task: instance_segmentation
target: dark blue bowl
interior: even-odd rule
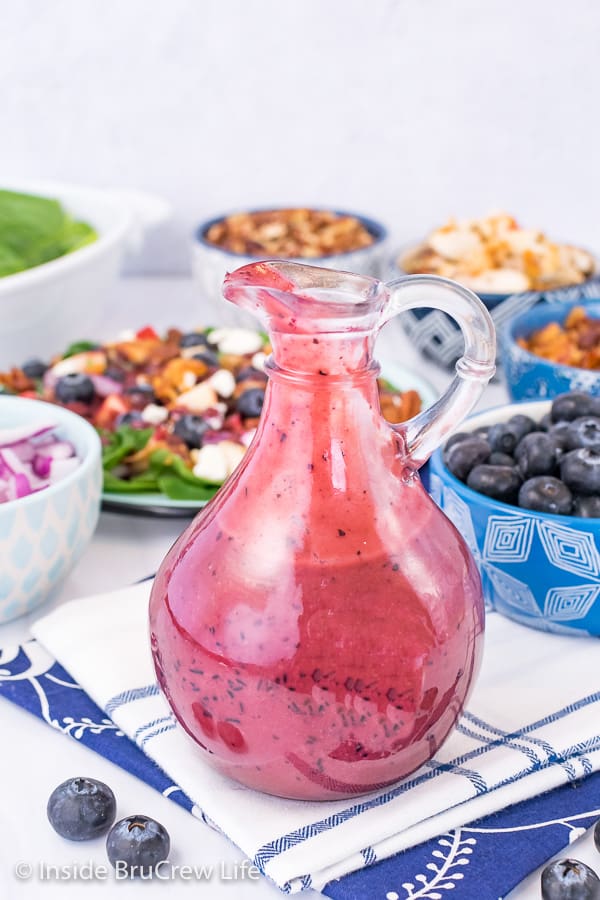
[[[442,450],[437,450],[431,458],[429,468],[430,494],[466,540],[480,572],[486,603],[500,613],[522,624],[545,631],[573,635],[600,635],[600,519],[552,515],[523,509],[490,498],[471,489],[452,475],[443,462]],[[505,421],[517,413],[527,414],[538,422],[551,407],[549,400],[503,406],[477,414],[461,426],[461,432]]]
[[[587,370],[552,362],[524,350],[517,342],[517,338],[527,338],[534,332],[552,322],[563,323],[571,310],[577,306],[583,306],[591,317],[600,318],[600,299],[566,303],[546,303],[538,305],[511,320],[500,332],[500,356],[510,397],[514,401],[549,398],[574,390],[583,390],[596,396],[600,395],[600,371]]]

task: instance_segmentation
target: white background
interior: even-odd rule
[[[175,219],[152,236],[143,253],[129,265],[137,272],[184,273],[188,267],[187,240],[196,223],[220,211],[272,203],[323,204],[369,213],[389,224],[399,243],[418,236],[451,214],[480,214],[496,207],[513,212],[524,224],[543,227],[552,234],[600,250],[598,154],[600,143],[600,88],[598,63],[600,4],[595,0],[51,0],[0,0],[0,175],[52,178],[86,184],[136,187],[159,193],[173,203]]]

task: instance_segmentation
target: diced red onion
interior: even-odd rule
[[[93,374],[89,376],[93,382],[96,393],[98,396],[104,398],[112,394],[120,395],[123,391],[123,384],[105,375]]]
[[[13,428],[6,428],[0,429],[0,447],[8,447],[26,441],[32,440],[40,436],[45,434],[55,428],[54,423],[32,426],[24,426]]]
[[[5,429],[0,430],[0,503],[18,499],[43,489],[65,477],[80,465],[75,448],[71,442],[59,439],[52,435],[55,424],[41,427]]]

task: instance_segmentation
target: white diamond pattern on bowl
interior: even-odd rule
[[[486,602],[498,611],[521,623],[554,633],[583,635],[597,633],[596,625],[591,632],[588,627],[600,600],[600,558],[593,533],[585,529],[595,527],[583,519],[578,529],[549,519],[537,518],[536,514],[489,514],[484,525],[479,518],[477,532],[470,507],[457,492],[434,473],[430,473],[430,491],[433,498],[458,529],[470,546],[482,577]],[[565,573],[569,573],[571,583],[565,585]],[[470,543],[478,540],[474,547]]]
[[[600,592],[600,585],[591,584],[571,587],[555,588],[548,591],[544,606],[544,615],[553,620],[565,619],[569,620],[585,618]]]
[[[550,521],[538,521],[538,533],[549,561],[558,568],[572,573],[590,577],[598,577],[600,573],[600,559],[593,536]]]
[[[472,553],[477,557],[479,556],[479,548],[477,543],[475,531],[468,505],[453,491],[446,488],[443,495],[443,509],[467,543]]]
[[[503,561],[522,562],[528,559],[531,549],[534,531],[534,522],[530,517],[520,516],[511,517],[507,516],[492,516],[488,517],[483,554],[485,560],[494,561]]]
[[[535,616],[542,615],[531,589],[522,581],[490,565],[486,565],[486,571],[494,586],[497,596],[498,606],[501,610],[501,603],[514,608],[520,612]]]

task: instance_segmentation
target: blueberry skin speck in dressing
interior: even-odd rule
[[[407,465],[400,438],[380,416],[376,382],[377,368],[369,364],[369,346],[363,335],[319,334],[319,354],[315,356],[314,334],[272,334],[276,366],[272,368],[256,438],[235,474],[177,541],[162,564],[151,592],[150,619],[153,655],[159,683],[177,718],[213,767],[248,786],[284,797],[312,800],[350,797],[393,783],[430,758],[445,739],[461,711],[480,659],[483,618],[481,587],[475,565],[457,529],[440,512]]]

